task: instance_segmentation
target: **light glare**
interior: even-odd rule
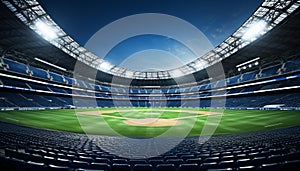
[[[100,68],[101,68],[105,70],[107,70],[111,69],[112,66],[107,62],[105,60],[104,62],[100,64]]]
[[[36,27],[38,32],[41,36],[47,40],[52,40],[58,37],[53,28],[45,23],[41,21],[37,21],[35,24]]]
[[[247,29],[242,38],[244,40],[249,41],[253,41],[257,39],[260,35],[264,34],[266,29],[267,23],[264,21],[257,21],[259,22],[252,23],[252,25]]]

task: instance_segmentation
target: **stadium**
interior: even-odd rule
[[[115,65],[79,44],[52,19],[38,0],[1,0],[0,7],[0,164],[1,170],[15,171],[54,170],[77,171],[144,171],[249,170],[296,170],[300,168],[300,51],[300,0],[265,0],[253,11],[251,16],[235,31],[220,44],[187,62],[179,62],[179,66],[159,70],[151,68],[144,70],[137,70],[119,65]],[[126,20],[151,18],[159,20],[163,23],[182,22],[166,15],[148,13],[144,15],[138,15]],[[144,22],[146,30],[153,27]],[[114,29],[106,29],[105,35]],[[145,65],[138,61],[133,65]],[[168,37],[169,42],[174,40]],[[119,33],[114,33],[117,38]]]

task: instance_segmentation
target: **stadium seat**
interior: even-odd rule
[[[218,168],[218,166],[217,162],[211,162],[209,163],[203,163],[200,165],[200,169],[203,170],[214,169]]]
[[[244,159],[238,159],[236,162],[238,166],[249,166],[247,165],[251,164],[251,159],[247,158],[242,158]]]
[[[128,162],[132,165],[137,164],[147,164],[147,161],[142,159],[132,159]]]
[[[280,163],[269,163],[267,164],[262,164],[260,168],[262,171],[268,171],[266,170],[270,171],[269,170],[277,171],[282,170],[281,166],[283,165]]]
[[[174,164],[158,164],[156,167],[156,171],[176,171],[176,168]]]
[[[68,171],[71,169],[69,167],[65,166],[59,166],[50,164],[50,166],[49,164],[47,168],[46,166],[46,170],[49,171]]]
[[[71,164],[69,164],[71,168],[89,168],[89,166],[88,162],[83,161],[73,160],[73,161],[69,163]]]
[[[31,171],[39,171],[44,170],[46,166],[45,165],[44,163],[39,163],[30,161],[26,163],[26,170]]]
[[[285,170],[296,170],[300,168],[300,160],[290,160],[292,161],[288,161],[284,162],[283,166],[281,168]]]
[[[131,171],[131,168],[129,164],[122,164],[114,163],[112,166],[112,171]]]
[[[128,161],[125,159],[112,159],[112,163],[124,164],[128,164]]]
[[[26,162],[22,160],[13,158],[9,158],[4,161],[6,161],[6,165],[5,163],[7,169],[13,171],[20,171],[25,169],[26,167]]]
[[[133,167],[133,171],[152,171],[153,169],[152,165],[150,164],[135,164]]]
[[[160,159],[151,159],[149,160],[149,164],[151,164],[153,166],[155,166],[159,164],[163,164],[164,162],[164,160]]]
[[[103,163],[97,163],[93,162],[86,168],[91,169],[96,169],[106,171],[110,171],[111,170],[111,166],[109,164]]]
[[[169,159],[165,161],[167,162],[165,163],[169,164],[173,164],[177,167],[181,164],[185,162],[181,159]]]
[[[220,168],[230,168],[235,166],[235,161],[233,160],[222,160],[221,162],[220,160],[219,167]]]
[[[202,162],[202,159],[200,158],[194,158],[192,159],[188,159],[187,158],[186,163],[197,163],[198,164]]]
[[[199,169],[199,168],[198,164],[180,164],[178,170],[179,171],[198,171]]]
[[[53,160],[51,164],[57,165],[60,166],[69,166],[71,162],[70,160],[63,158],[58,158],[55,160]],[[76,164],[76,161],[75,162]]]
[[[248,166],[242,166],[238,168],[238,170],[247,171],[254,171],[258,169],[254,166],[250,166],[252,165]]]

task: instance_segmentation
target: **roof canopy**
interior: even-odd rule
[[[178,68],[170,70],[154,72],[147,72],[128,70],[128,69],[113,65],[109,63],[100,57],[96,56],[80,45],[75,41],[56,24],[50,17],[36,0],[3,0],[2,2],[25,24],[31,29],[40,35],[46,40],[45,44],[50,43],[65,53],[77,60],[100,71],[116,76],[133,79],[153,80],[164,79],[169,79],[179,77],[197,72],[225,59],[238,51],[242,48],[254,41],[272,29],[297,9],[300,5],[300,0],[288,0],[284,1],[280,0],[267,0],[261,4],[249,19],[235,32],[223,42],[211,51],[191,62]],[[47,30],[48,29],[47,33],[42,33],[40,27]],[[56,54],[60,56],[64,54]]]

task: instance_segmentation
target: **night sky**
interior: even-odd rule
[[[135,14],[148,13],[159,13],[171,15],[182,19],[190,23],[202,31],[214,47],[218,45],[228,37],[246,21],[262,2],[262,0],[211,0],[207,1],[197,0],[190,0],[186,1],[180,0],[87,0],[83,1],[75,0],[38,0],[46,11],[57,24],[68,34],[81,45],[84,46],[91,37],[100,29],[106,25],[114,21],[127,16]],[[117,65],[121,63],[124,57],[121,59],[108,54],[107,60]],[[162,42],[158,36],[151,37],[143,36],[144,40],[155,39],[155,41]],[[139,46],[138,49],[130,50],[132,53],[142,49]],[[120,47],[118,52],[123,54],[130,53],[120,50]],[[130,42],[142,39],[138,36],[137,39]],[[149,48],[146,42],[145,48]]]

